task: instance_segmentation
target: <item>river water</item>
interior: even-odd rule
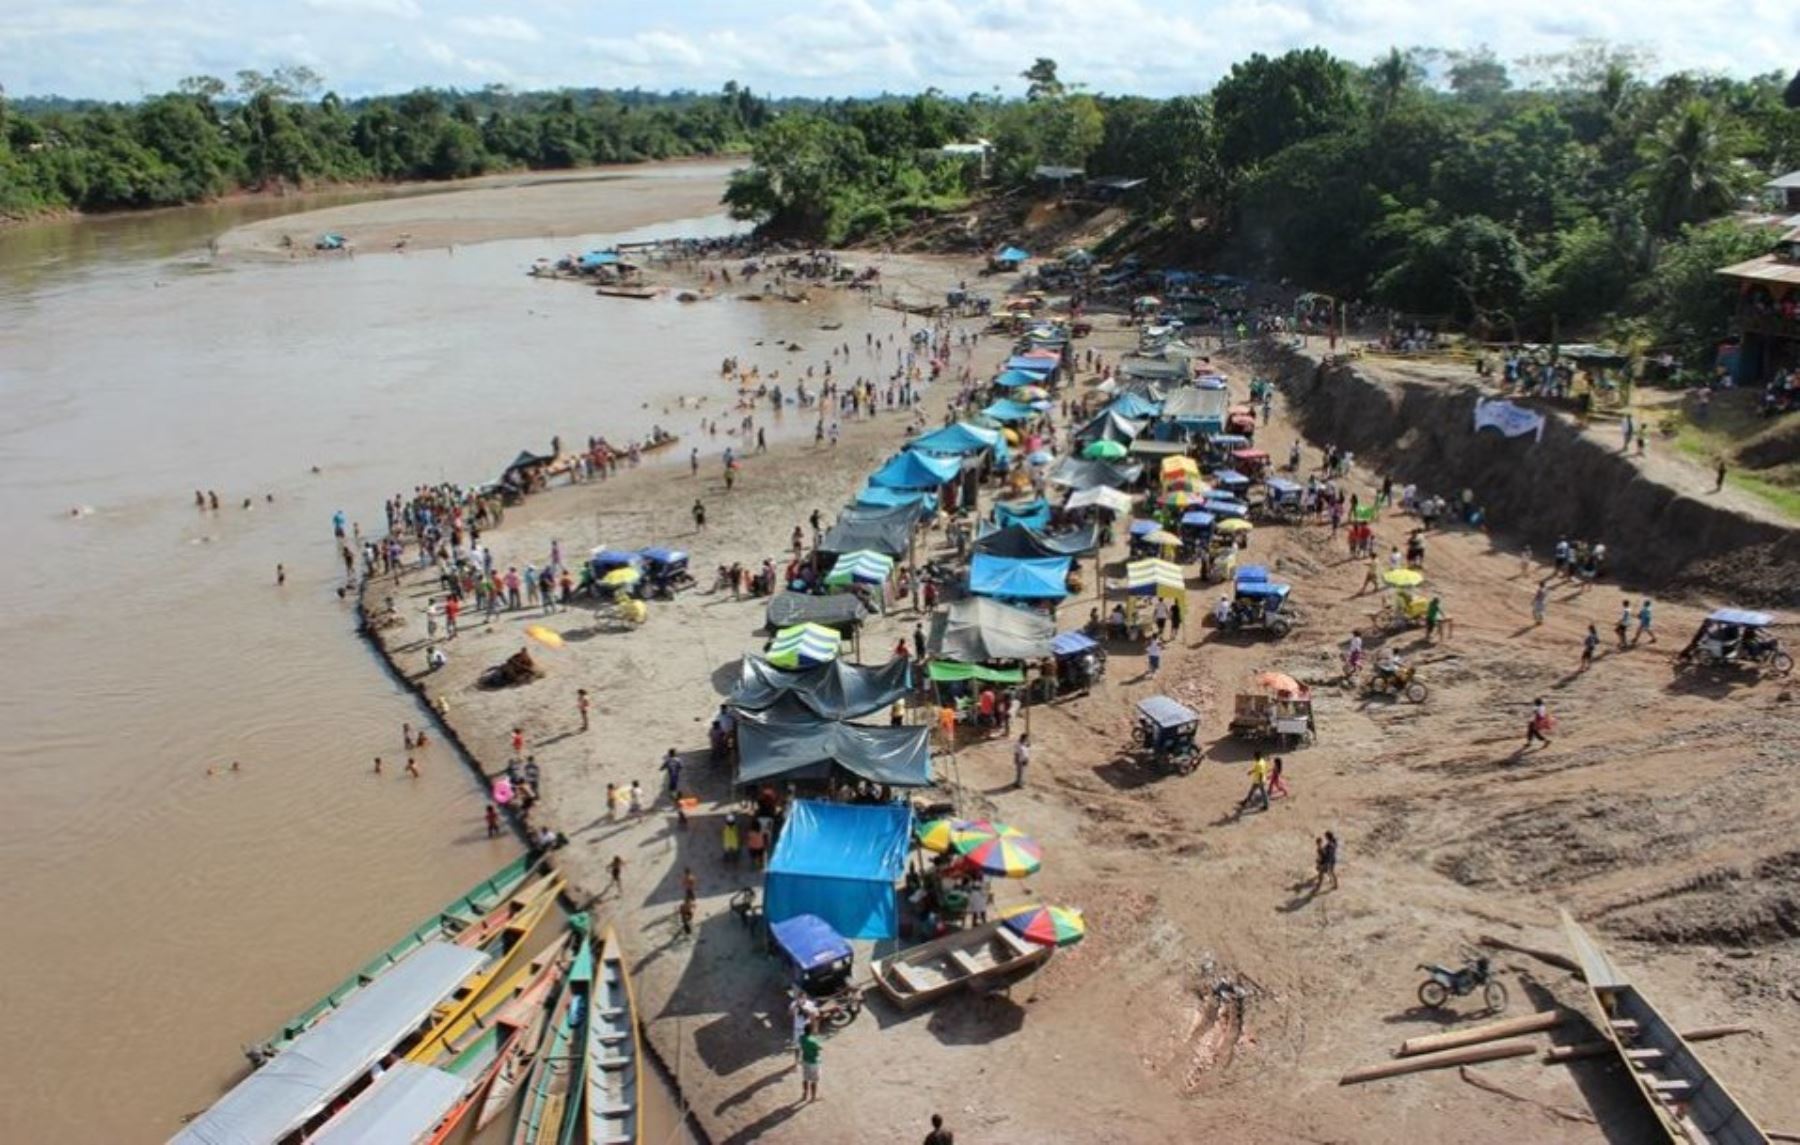
[[[243,204],[0,233],[0,512],[12,553],[0,568],[0,719],[0,870],[0,973],[10,1038],[0,1056],[0,1141],[160,1141],[243,1072],[239,1047],[259,1038],[417,920],[516,853],[513,839],[486,840],[474,778],[441,745],[426,752],[424,779],[371,775],[371,756],[402,761],[400,726],[420,713],[353,635],[330,524],[335,509],[375,528],[383,498],[427,480],[490,480],[515,452],[593,433],[640,435],[655,421],[690,429],[694,414],[663,415],[674,393],[718,395],[717,362],[761,339],[800,338],[820,320],[801,306],[602,299],[573,284],[532,280],[523,273],[535,257],[579,247],[578,241],[501,241],[443,251],[213,266],[205,244],[227,226],[305,203]],[[603,238],[722,233],[732,225],[716,215]],[[197,511],[194,490],[217,490],[222,509]],[[688,168],[676,177],[720,179],[722,169]]]

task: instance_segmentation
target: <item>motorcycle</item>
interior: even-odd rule
[[[846,1027],[853,1022],[860,1013],[863,1006],[863,997],[861,991],[852,986],[847,985],[836,993],[828,997],[816,999],[818,1027],[823,1032],[834,1032]]]
[[[1370,675],[1363,688],[1365,696],[1396,697],[1414,703],[1423,703],[1428,695],[1428,687],[1417,678],[1417,669],[1408,665],[1397,672],[1385,672],[1378,667]]]
[[[1438,964],[1421,964],[1417,967],[1429,975],[1417,988],[1417,996],[1421,1004],[1430,1009],[1441,1009],[1451,996],[1466,996],[1479,989],[1489,1012],[1500,1013],[1506,1008],[1508,997],[1505,987],[1493,976],[1489,960],[1484,956],[1469,951],[1461,968],[1453,969]]]

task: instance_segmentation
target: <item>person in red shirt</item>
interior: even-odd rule
[[[457,633],[457,621],[461,607],[460,601],[454,596],[450,596],[445,599],[446,638],[454,638]]]
[[[996,697],[992,687],[984,687],[979,695],[978,708],[981,725],[985,727],[993,726],[996,708]]]

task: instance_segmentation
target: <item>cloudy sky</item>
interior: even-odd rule
[[[1790,0],[1309,0],[668,0],[516,0],[500,5],[471,0],[0,0],[0,80],[9,92],[127,99],[168,89],[184,76],[305,63],[343,95],[362,95],[423,85],[469,87],[499,82],[523,89],[574,86],[714,89],[730,78],[774,94],[848,95],[938,87],[951,94],[1024,88],[1017,74],[1036,55],[1056,58],[1064,79],[1104,91],[1165,95],[1206,90],[1235,58],[1318,44],[1357,62],[1369,61],[1393,44],[1469,48],[1488,43],[1504,59],[1562,50],[1586,38],[1645,48],[1659,71],[1701,68],[1742,75],[1800,68],[1800,8]]]

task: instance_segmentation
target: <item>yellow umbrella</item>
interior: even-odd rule
[[[1179,545],[1181,542],[1179,537],[1164,530],[1154,530],[1139,539],[1144,543],[1159,546],[1170,546]]]
[[[602,576],[599,583],[604,587],[611,588],[627,587],[637,583],[641,576],[640,571],[633,566],[623,566],[607,573]]]
[[[1241,518],[1229,518],[1217,523],[1214,527],[1216,532],[1228,533],[1250,531],[1253,527],[1252,523]]]
[[[947,853],[952,849],[954,833],[967,825],[962,821],[945,818],[929,821],[919,826],[916,830],[919,845],[925,850],[937,853]]]
[[[525,635],[531,639],[547,647],[554,648],[562,648],[565,642],[560,634],[543,625],[535,624],[526,627]]]
[[[1001,430],[1002,435],[1010,445],[1018,445],[1020,441],[1018,432],[1009,428]]]
[[[1384,582],[1392,587],[1401,588],[1416,587],[1422,583],[1424,579],[1422,572],[1408,568],[1398,568],[1387,571],[1383,577]]]

